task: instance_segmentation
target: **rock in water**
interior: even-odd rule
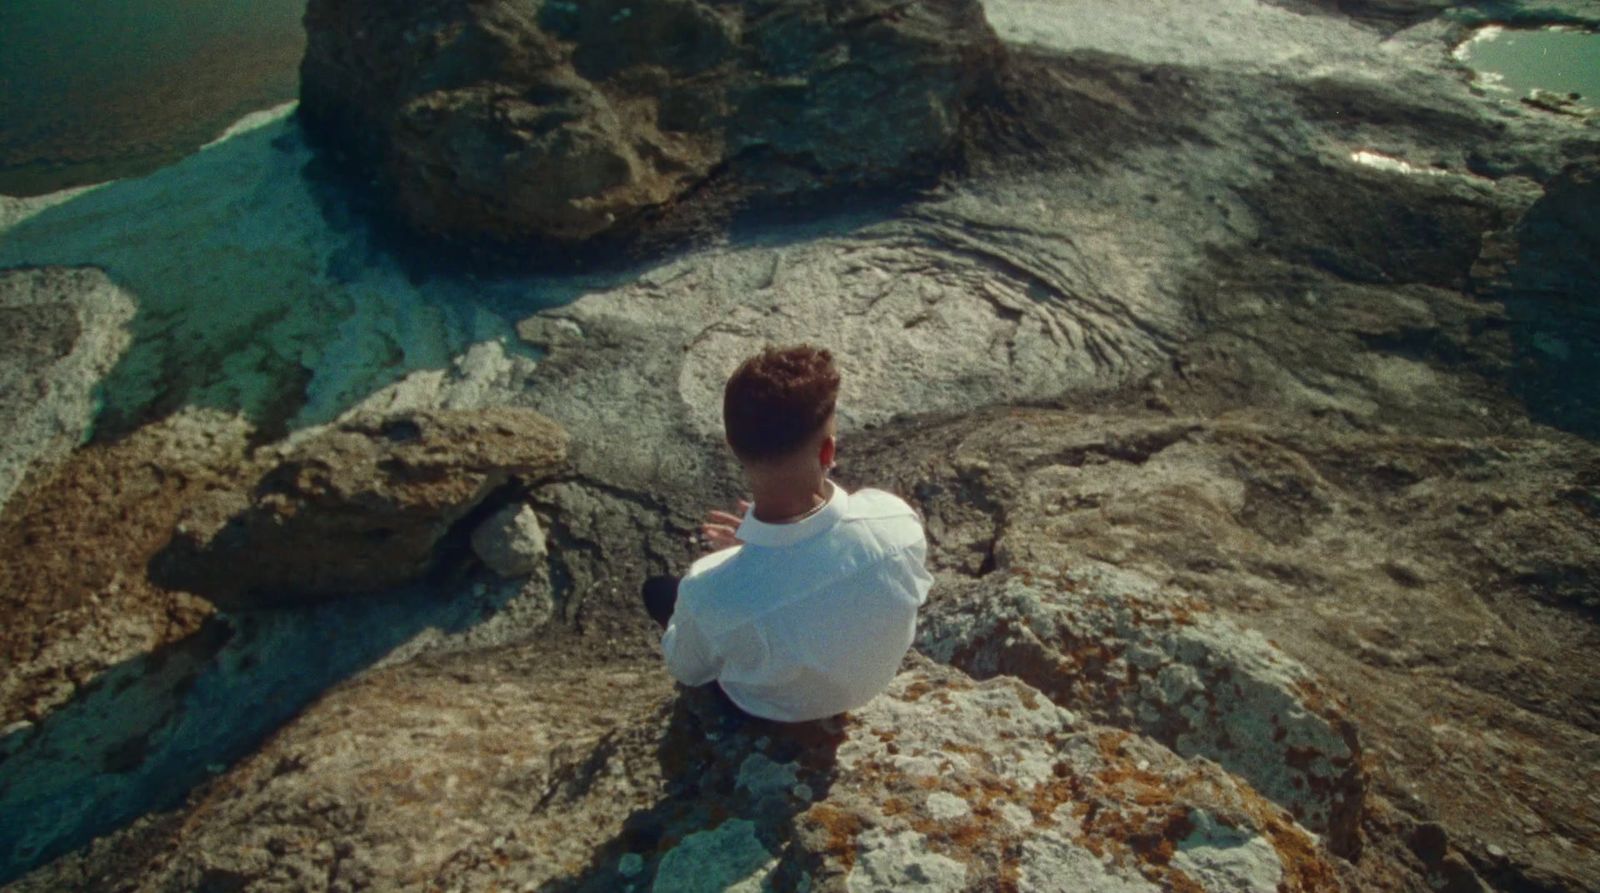
[[[309,42],[303,66],[301,114],[309,129],[391,195],[403,218],[419,231],[470,242],[572,244],[600,236],[637,237],[653,215],[712,183],[754,200],[795,197],[830,189],[901,184],[936,174],[954,151],[968,100],[986,84],[1002,53],[978,0],[934,0],[913,4],[874,0],[629,0],[392,3],[369,0],[311,0],[306,17]]]
[[[379,418],[356,418],[322,430],[295,444],[250,494],[221,494],[214,502],[198,506],[180,526],[172,544],[152,562],[153,576],[173,587],[199,593],[228,605],[291,601],[378,589],[412,581],[434,565],[435,548],[451,527],[513,477],[539,479],[563,466],[567,436],[556,424],[529,410],[497,409],[473,411],[416,411]]]

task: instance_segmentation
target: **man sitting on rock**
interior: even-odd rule
[[[836,451],[835,406],[841,378],[828,351],[808,346],[767,349],[742,363],[725,386],[723,411],[727,442],[743,467],[754,503],[741,503],[742,517],[714,510],[701,535],[715,551],[697,560],[682,579],[656,578],[646,583],[644,597],[651,616],[666,629],[661,643],[670,673],[686,686],[716,682],[736,707],[753,716],[787,722],[821,719],[864,705],[890,683],[913,639],[917,612],[933,581],[924,566],[926,545],[918,514],[900,498],[865,488],[851,494],[828,479]]]

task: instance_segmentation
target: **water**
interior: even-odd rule
[[[1600,34],[1565,28],[1513,29],[1492,26],[1480,30],[1457,50],[1456,57],[1478,71],[1481,79],[1492,87],[1509,91],[1521,97],[1537,88],[1560,94],[1577,94],[1590,106],[1600,107]]]
[[[245,113],[292,99],[298,92],[298,65],[306,44],[301,20],[307,0],[5,0],[0,5],[0,194],[36,195],[72,186],[147,173],[200,147]]]

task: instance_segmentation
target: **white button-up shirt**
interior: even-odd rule
[[[695,562],[680,583],[678,600],[662,644],[670,673],[687,686],[717,681],[732,701],[749,714],[781,721],[805,721],[829,716],[864,705],[889,684],[914,638],[916,614],[934,580],[925,568],[926,542],[918,515],[901,498],[869,488],[851,494],[833,484],[831,497],[817,512],[789,524],[768,524],[747,512],[736,534],[745,544],[710,554]]]

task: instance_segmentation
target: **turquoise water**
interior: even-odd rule
[[[1505,29],[1493,28],[1480,32],[1480,36],[1463,46],[1460,57],[1466,64],[1489,77],[1492,83],[1521,96],[1535,88],[1562,94],[1579,94],[1590,106],[1600,106],[1600,34],[1570,29]]]
[[[298,66],[305,44],[301,20],[307,0],[5,0],[0,3],[0,194],[35,195],[71,186],[146,173],[196,149],[246,113],[295,98],[298,90]]]

